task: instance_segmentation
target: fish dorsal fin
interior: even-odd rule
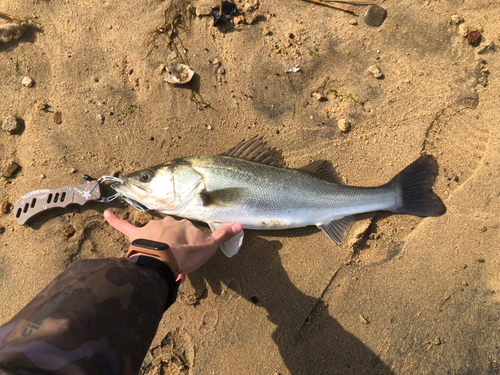
[[[230,240],[219,246],[223,252],[227,257],[231,257],[238,253],[241,247],[244,235],[243,231],[237,235]],[[208,223],[208,224],[213,233],[214,231],[229,223]]]
[[[298,169],[299,170],[313,175],[328,181],[333,182],[337,184],[343,185],[344,183],[333,167],[328,161],[324,160],[319,160],[311,163]]]
[[[274,155],[275,149],[271,149],[267,144],[268,143],[263,141],[263,137],[254,136],[254,137],[247,141],[243,140],[230,150],[220,155],[234,157],[273,166],[278,166],[278,161]]]

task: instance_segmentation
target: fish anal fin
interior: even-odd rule
[[[277,166],[279,165],[278,160],[275,156],[276,149],[272,149],[263,141],[263,137],[259,137],[258,135],[247,141],[243,140],[230,150],[220,155],[229,156],[246,160],[257,162],[263,164]]]
[[[238,253],[240,248],[241,248],[244,236],[244,232],[242,231],[237,235],[230,240],[219,246],[226,256],[230,258]],[[208,223],[208,224],[213,233],[218,229],[230,223]]]
[[[333,182],[337,184],[343,185],[344,183],[342,179],[334,169],[332,165],[326,160],[319,160],[313,162],[298,169],[299,170],[313,175],[328,181]]]
[[[201,198],[205,207],[212,206],[214,207],[227,208],[243,203],[247,199],[250,194],[250,190],[246,188],[228,188],[226,189],[221,189],[208,192],[204,191],[199,194]]]
[[[337,220],[332,221],[326,224],[318,225],[318,229],[319,228],[325,233],[330,240],[337,244],[346,244],[346,237],[349,230],[355,220],[354,216],[350,215]]]

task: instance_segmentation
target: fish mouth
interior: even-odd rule
[[[116,183],[111,186],[114,190],[129,198],[140,200],[144,199],[148,196],[150,192],[146,189],[144,189],[136,185],[132,184],[125,180],[124,179],[124,184]]]

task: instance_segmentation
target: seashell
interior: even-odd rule
[[[187,83],[191,80],[194,75],[194,71],[187,65],[183,64],[175,64],[166,67],[168,75],[165,79],[165,81],[171,84],[183,84]]]

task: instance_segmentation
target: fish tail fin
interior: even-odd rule
[[[392,211],[424,217],[431,216],[441,216],[446,212],[446,208],[441,199],[433,192],[432,188],[437,172],[437,164],[434,158],[429,155],[423,155],[399,173],[389,182],[399,194],[398,204]]]

